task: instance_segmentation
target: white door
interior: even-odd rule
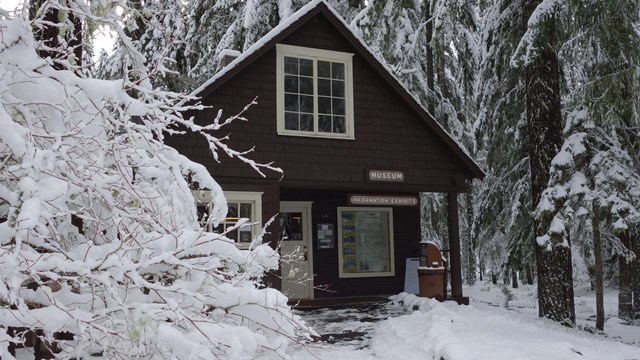
[[[280,227],[282,244],[281,249],[281,264],[282,292],[291,299],[308,299],[313,298],[313,279],[311,227],[311,202],[294,202],[284,201],[280,203]]]

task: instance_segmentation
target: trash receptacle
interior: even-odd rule
[[[442,268],[418,268],[419,284],[419,296],[422,297],[434,298],[440,301],[444,301],[444,290],[443,283],[445,270]]]
[[[446,264],[445,260],[442,256],[440,250],[436,244],[432,242],[427,241],[420,243],[420,266],[418,267],[419,287],[419,296],[423,297],[434,298],[440,301],[445,300],[446,289],[445,278]]]

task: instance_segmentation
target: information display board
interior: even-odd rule
[[[392,223],[392,213],[390,208],[339,208],[339,241],[340,273],[341,277],[384,276],[390,276],[394,275],[393,254]]]

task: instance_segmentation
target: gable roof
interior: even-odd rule
[[[313,0],[277,26],[211,78],[193,91],[192,95],[204,98],[212,93],[284,39],[310,20],[319,14],[323,14],[355,50],[384,80],[426,123],[435,133],[452,151],[462,162],[473,178],[483,179],[485,174],[480,167],[463,148],[435,119],[400,82],[386,65],[379,61],[367,45],[357,36],[353,32],[343,19],[323,0]]]

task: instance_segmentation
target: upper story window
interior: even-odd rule
[[[277,70],[278,134],[285,135],[354,139],[353,108],[352,62],[353,54],[340,52],[277,44]]]
[[[194,194],[197,201],[198,219],[203,225],[208,223],[208,231],[214,231],[220,233],[226,233],[227,237],[244,247],[249,246],[253,239],[262,229],[261,221],[262,215],[262,192],[242,192],[228,191],[224,192],[225,196],[227,200],[228,212],[224,220],[219,226],[215,228],[207,221],[211,208],[211,196],[209,191],[198,191]],[[244,218],[249,220],[239,227],[237,221]]]

